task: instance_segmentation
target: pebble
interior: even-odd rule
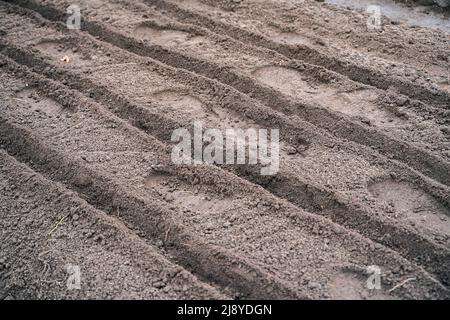
[[[102,235],[97,235],[94,239],[94,241],[99,242],[103,242],[104,238],[104,236]]]
[[[297,154],[297,149],[293,147],[290,146],[286,148],[286,151],[288,155],[293,155]]]
[[[320,286],[320,284],[316,283],[318,282],[310,281],[307,286],[309,287],[307,288],[311,290],[318,289]]]
[[[169,202],[175,201],[174,200],[174,196],[169,194],[168,193],[165,197],[165,200]]]
[[[161,281],[156,281],[158,282],[153,283],[153,286],[158,289],[160,289],[166,286],[166,284],[165,283]]]

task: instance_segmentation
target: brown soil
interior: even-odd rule
[[[232,0],[97,0],[81,1],[82,31],[69,31],[65,25],[70,0],[0,0],[0,211],[1,218],[0,259],[0,298],[208,299],[449,299],[450,279],[450,99],[449,72],[450,36],[446,32],[398,23],[386,23],[380,32],[367,31],[365,14],[317,1]],[[253,166],[176,166],[170,161],[172,130],[181,127],[191,128],[197,119],[210,128],[279,128],[282,147],[280,171],[276,176],[265,177]],[[67,264],[81,267],[81,290],[67,290]],[[370,291],[366,286],[368,265],[381,268],[382,289]]]

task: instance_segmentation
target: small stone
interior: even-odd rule
[[[165,197],[165,199],[167,202],[171,202],[175,200],[174,199],[173,195],[169,194],[168,193]]]
[[[95,241],[100,243],[103,242],[104,238],[104,236],[102,235],[98,235],[94,238],[94,242]]]
[[[153,283],[153,286],[158,289],[160,289],[166,286],[166,284],[165,283],[161,281],[156,281],[158,282]]]
[[[441,132],[447,135],[450,135],[450,127],[441,127]]]
[[[313,281],[310,281],[308,284],[308,289],[313,290],[319,288],[320,286],[319,284]]]
[[[286,151],[288,155],[295,155],[297,153],[297,149],[294,147],[290,146],[286,148]]]
[[[399,106],[403,106],[409,101],[407,97],[403,96],[401,96],[399,97],[397,102]]]
[[[317,235],[321,234],[320,233],[319,227],[315,225],[314,227],[313,225],[312,234]]]

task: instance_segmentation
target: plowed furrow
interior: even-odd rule
[[[300,206],[328,216],[342,224],[355,229],[374,240],[385,244],[397,250],[411,259],[428,260],[422,254],[435,251],[432,249],[426,249],[430,244],[407,231],[390,226],[397,224],[392,221],[383,221],[384,218],[372,219],[373,214],[364,210],[353,208],[343,204],[350,201],[318,186],[316,182],[312,179],[305,180],[295,173],[308,168],[302,167],[296,162],[288,158],[288,169],[283,171],[275,181],[266,181],[259,179],[257,173],[247,172],[237,172],[242,176],[263,186],[277,195],[287,199]],[[118,103],[119,98],[110,100],[100,98],[114,96],[113,92],[114,88],[127,88],[126,82],[115,83],[107,82],[104,87],[110,87],[110,90],[96,88],[97,81],[90,81],[86,82],[87,78],[81,78],[75,74],[60,70],[48,73],[62,81],[72,78],[72,85],[90,95],[91,94],[107,104],[112,102],[116,105],[121,105],[122,110],[117,113],[123,117],[127,117],[127,110],[137,110],[128,113],[132,123],[148,132],[165,140],[163,128],[169,129],[171,127],[151,125],[157,119],[146,117],[145,108],[139,108],[129,103]],[[41,59],[25,59],[31,55],[26,52],[13,52],[9,53],[31,66],[38,67],[41,72],[53,67],[39,62]],[[145,89],[152,85],[134,78],[135,76],[127,75],[120,78],[128,78],[131,83],[141,83]],[[108,55],[113,61],[108,62],[114,67],[114,72],[117,72],[115,54]],[[193,116],[198,118],[198,114],[183,116],[188,123],[194,120]],[[392,230],[390,238],[384,238],[386,229]],[[440,264],[438,258],[435,262],[425,264],[428,266],[435,266]],[[219,124],[221,120],[209,118],[209,122]],[[160,116],[159,120],[164,119],[161,123],[165,124],[170,121]],[[289,161],[295,165],[294,169],[289,169]],[[103,74],[100,78],[110,79],[109,75]],[[361,222],[369,224],[371,228],[363,227]],[[133,61],[132,57],[128,57],[124,60]],[[445,237],[445,230],[440,230],[437,234],[444,232]],[[79,51],[87,51],[85,47]],[[365,194],[358,190],[359,195]],[[144,103],[138,100],[134,103]],[[359,179],[362,173],[357,173]],[[328,185],[331,181],[324,181]],[[433,230],[430,235],[436,234]],[[316,159],[312,153],[311,158]],[[72,45],[78,46],[72,41]],[[132,100],[132,96],[126,98]],[[104,69],[108,66],[103,64]],[[343,173],[348,176],[348,172]],[[292,190],[297,190],[293,194]],[[145,68],[141,65],[140,69]],[[97,89],[90,92],[93,88]],[[384,225],[385,229],[380,227]]]
[[[251,171],[247,170],[242,171],[230,169],[237,174],[262,186],[276,195],[289,200],[302,208],[326,215],[344,225],[356,229],[373,240],[381,242],[402,252],[412,259],[420,259],[421,254],[432,250],[422,248],[422,240],[413,236],[406,236],[405,231],[393,228],[393,239],[383,240],[385,233],[377,230],[386,230],[380,227],[380,223],[389,229],[391,224],[396,224],[392,221],[390,223],[373,220],[373,213],[367,213],[360,209],[350,208],[344,204],[347,200],[321,187],[312,181],[292,177],[292,173],[285,171],[282,164],[282,171],[276,179],[261,179],[258,170]],[[163,131],[181,127],[183,123],[177,123],[165,117],[154,118],[146,113],[146,109],[140,108],[120,97],[115,100],[105,100],[100,97],[113,97],[114,93],[104,88],[97,88],[95,83],[87,81],[83,78],[77,78],[76,74],[64,73],[64,77],[59,80],[70,78],[77,84],[85,83],[82,89],[88,96],[93,87],[97,90],[95,96],[105,103],[113,103],[117,106],[119,100],[125,101],[120,111],[115,111],[119,116],[127,118],[132,124],[148,133],[158,137],[163,141],[170,143],[170,138]],[[36,68],[39,64],[39,60],[29,60],[27,64]],[[361,220],[373,226],[370,228],[362,228],[359,224]],[[24,57],[29,55],[19,51],[16,56]],[[40,70],[44,70],[50,67],[44,64]],[[186,118],[187,124],[195,118]],[[125,87],[123,83],[117,86]],[[414,248],[413,250],[408,252],[409,248]],[[160,121],[155,124],[155,120]],[[219,120],[215,123],[219,125]]]
[[[172,209],[161,207],[161,200],[147,196],[143,199],[126,191],[110,177],[99,174],[98,162],[103,162],[102,157],[106,157],[113,151],[95,152],[91,154],[77,156],[75,160],[71,160],[61,152],[50,149],[47,145],[52,144],[48,136],[44,136],[45,145],[39,142],[43,138],[1,118],[2,145],[16,157],[33,166],[35,170],[49,176],[53,180],[60,181],[81,194],[89,203],[110,214],[116,215],[134,227],[144,232],[145,236],[150,239],[162,241],[168,252],[180,263],[203,279],[232,289],[234,293],[244,297],[271,298],[297,298],[301,297],[286,285],[262,271],[255,264],[249,264],[246,260],[220,248],[203,243],[194,237],[177,223],[174,222]],[[88,167],[82,163],[85,161],[95,162]],[[138,155],[145,158],[145,152],[141,151]],[[69,142],[63,140],[67,147],[71,147]],[[118,169],[110,168],[114,173]],[[113,150],[117,155],[120,150]],[[149,158],[150,163],[154,160]]]
[[[418,60],[406,53],[396,61],[394,55],[375,50],[382,59],[367,60],[360,50],[349,60],[347,47],[292,42],[295,35],[277,34],[282,16],[293,31],[284,3],[271,12],[276,3],[266,0],[250,11],[246,5],[229,6],[229,1],[143,1],[107,0],[81,1],[83,32],[68,31],[65,25],[67,0],[0,1],[0,148],[2,187],[7,192],[0,199],[0,213],[14,212],[12,219],[5,219],[5,248],[22,252],[18,258],[8,252],[7,268],[14,266],[18,271],[0,272],[5,287],[0,287],[1,295],[43,296],[37,282],[27,293],[15,277],[38,273],[41,253],[31,269],[22,268],[22,259],[36,247],[19,244],[10,231],[19,224],[22,231],[29,224],[15,218],[22,205],[9,207],[22,193],[34,196],[28,175],[47,195],[32,208],[32,216],[42,218],[26,239],[45,233],[47,224],[58,237],[49,242],[63,247],[62,233],[86,242],[79,253],[89,258],[83,268],[114,255],[104,268],[107,273],[113,263],[124,263],[124,287],[133,286],[133,281],[149,288],[141,290],[142,297],[163,298],[231,297],[238,298],[448,298],[450,250],[450,167],[448,93],[440,82],[447,65],[432,66],[447,49],[439,44],[430,46],[419,36],[416,48],[423,48],[423,67],[430,72],[411,78],[402,73],[419,71]],[[280,168],[276,176],[261,176],[260,166],[204,165],[173,165],[171,132],[183,126],[193,133],[193,122],[202,123],[204,129],[276,128],[281,130]],[[56,195],[76,191],[73,199],[95,218],[86,220],[64,213],[70,205]],[[382,268],[382,290],[371,291],[366,288],[366,270],[371,264]],[[129,297],[135,293],[112,286],[98,289],[110,297]],[[146,278],[148,265],[135,260],[146,251],[158,261]],[[87,226],[100,233],[93,248],[83,230]],[[62,265],[65,256],[45,253],[53,268]],[[397,26],[380,35],[379,43],[396,37]],[[341,36],[322,24],[321,39]],[[390,75],[383,64],[402,61]],[[104,232],[103,224],[97,228],[91,223],[100,220],[116,231]],[[68,246],[64,254],[72,255],[77,246]],[[43,276],[48,274],[49,263],[43,261]],[[97,292],[83,291],[80,296],[96,296]],[[307,9],[329,10],[309,3]],[[67,296],[62,290],[55,290],[54,297]],[[106,280],[117,284],[119,273]],[[52,217],[61,204],[62,216]],[[50,248],[41,241],[36,248]],[[343,42],[353,45],[355,40],[351,38]],[[20,166],[25,174],[14,173]],[[0,271],[6,264],[0,260]]]
[[[138,44],[133,40],[119,33],[107,31],[101,26],[92,22],[86,22],[86,28],[92,33],[108,41],[139,54],[154,57],[164,62],[192,70],[201,74],[212,75],[218,75],[221,81],[232,85],[245,93],[254,96],[268,105],[289,115],[294,114],[341,137],[368,145],[379,150],[388,156],[401,161],[406,161],[409,165],[443,183],[448,184],[448,177],[441,174],[442,168],[448,168],[449,162],[428,152],[419,146],[423,146],[438,154],[448,158],[448,139],[445,135],[445,124],[448,117],[444,114],[436,116],[436,110],[430,109],[423,114],[409,111],[410,105],[405,109],[394,104],[390,103],[392,110],[386,109],[386,102],[380,101],[381,105],[380,114],[375,113],[375,122],[368,119],[369,127],[366,123],[366,119],[358,123],[339,113],[333,112],[305,103],[298,104],[295,100],[302,99],[297,97],[290,98],[273,90],[273,88],[263,86],[244,76],[218,68],[213,64],[171,51],[160,52],[157,45],[150,46]],[[361,103],[369,108],[374,107],[369,98],[361,98],[358,91],[362,89],[357,87],[350,90],[350,97],[347,92],[343,94],[342,104],[357,105]],[[57,20],[57,12],[52,11],[48,16]],[[426,106],[418,104],[417,110],[427,110]],[[415,129],[417,121],[421,121],[420,130]],[[398,134],[402,136],[408,143],[397,139]],[[39,5],[38,10],[45,15],[45,11]],[[404,122],[399,126],[395,125],[395,121]],[[422,119],[430,119],[428,126]],[[392,126],[387,125],[388,121],[394,121]],[[441,128],[435,124],[442,122]],[[383,124],[376,122],[378,121],[387,121]],[[431,113],[435,119],[430,118]],[[435,141],[441,141],[438,145]],[[336,97],[337,101],[342,98]],[[387,134],[381,133],[385,130]],[[405,114],[404,110],[409,110]]]
[[[449,35],[429,32],[417,49],[431,57],[424,70],[423,54],[419,58],[415,52],[399,53],[399,49],[404,50],[417,40],[412,31],[407,46],[398,42],[406,42],[404,34],[395,30],[385,38],[378,37],[378,46],[370,45],[377,35],[370,35],[365,40],[360,37],[368,34],[366,24],[367,18],[356,17],[359,21],[354,23],[347,17],[353,13],[346,12],[344,19],[349,19],[337,24],[337,30],[324,25],[325,18],[321,20],[317,18],[317,8],[314,13],[317,20],[310,24],[316,30],[307,30],[308,23],[302,19],[307,19],[304,8],[273,8],[280,5],[269,1],[264,4],[259,3],[248,3],[244,6],[237,6],[237,10],[225,10],[213,2],[192,0],[180,1],[159,1],[145,0],[147,4],[169,12],[189,23],[202,25],[219,34],[226,34],[240,41],[276,51],[290,58],[306,61],[343,74],[356,81],[384,89],[394,87],[400,92],[411,97],[448,106],[450,99],[447,74],[450,68],[447,61]],[[437,51],[435,45],[431,50],[428,42],[430,38],[440,45],[441,50]],[[346,47],[341,48],[334,45],[333,41],[338,42],[339,37],[342,43],[350,42]],[[430,74],[436,82],[430,85],[429,80]],[[362,50],[354,50],[356,41]],[[303,23],[296,23],[292,20],[294,16]],[[406,64],[399,64],[397,59],[403,59]],[[326,9],[322,8],[320,14],[326,15]],[[290,11],[287,19],[285,10]],[[353,44],[349,41],[349,34],[352,38]],[[410,65],[415,63],[415,69]],[[376,55],[371,52],[378,51]],[[386,57],[382,60],[379,56]]]
[[[2,144],[12,154],[55,180],[61,181],[83,195],[92,204],[141,228],[148,237],[163,239],[168,250],[181,264],[212,282],[231,287],[246,297],[298,297],[307,294],[301,287],[310,284],[309,297],[340,295],[332,289],[336,281],[349,279],[359,296],[363,291],[356,280],[364,265],[375,262],[388,270],[396,270],[387,276],[387,285],[395,283],[400,275],[399,266],[408,270],[417,270],[414,266],[393,252],[373,243],[326,220],[317,218],[285,203],[281,203],[262,190],[213,167],[172,167],[164,162],[165,147],[104,112],[93,103],[48,81],[47,90],[58,93],[47,98],[54,100],[54,107],[36,112],[33,94],[27,104],[7,103],[2,114],[1,129]],[[443,291],[423,271],[411,271],[417,274],[421,290]],[[84,124],[62,134],[60,130],[71,122],[77,123],[84,120]],[[153,170],[145,163],[158,159],[163,170]],[[37,86],[37,100],[42,99],[41,87],[45,80],[29,82]],[[16,88],[22,87],[24,83],[10,78],[5,82]],[[324,254],[334,261],[333,265],[323,264]],[[41,79],[29,73],[26,79]],[[314,255],[318,248],[322,248],[319,256]],[[202,241],[192,234],[201,234]],[[320,284],[312,286],[319,278]],[[395,293],[402,295],[403,289]],[[119,156],[126,153],[126,158]]]
[[[0,245],[2,253],[2,266],[0,292],[1,297],[13,296],[17,299],[59,299],[63,298],[124,299],[194,299],[227,298],[215,289],[201,282],[184,269],[163,257],[153,245],[142,239],[116,219],[92,207],[75,194],[56,183],[48,180],[0,150],[1,222],[2,230],[15,228],[14,236],[3,237]],[[67,279],[66,266],[71,263],[77,265],[82,273],[82,290],[69,291],[59,283]],[[91,282],[97,282],[95,287],[85,286]],[[15,279],[22,279],[20,283]]]

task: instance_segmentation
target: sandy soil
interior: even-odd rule
[[[81,0],[82,31],[67,30],[65,23],[70,0],[0,0],[0,223],[0,299],[70,298],[93,299],[449,299],[450,279],[450,35],[443,30],[424,27],[384,18],[382,30],[368,31],[366,13],[320,1],[230,0]],[[279,128],[282,148],[280,171],[276,176],[261,176],[256,166],[174,165],[170,159],[173,129],[190,127],[198,120],[210,128]],[[380,267],[382,286],[378,291],[366,288],[368,266]],[[68,264],[80,267],[80,289],[67,289]]]

